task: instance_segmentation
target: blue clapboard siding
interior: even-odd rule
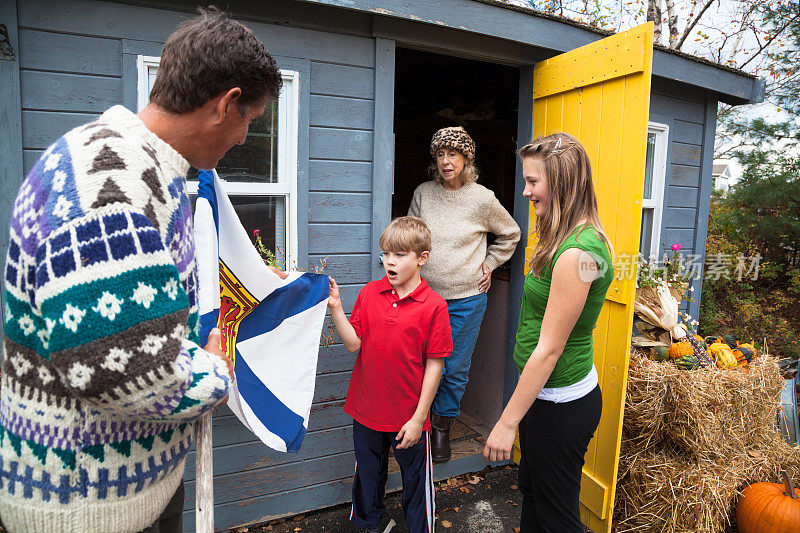
[[[20,48],[25,50],[24,59],[22,58],[24,68],[49,71],[112,76],[117,78],[121,73],[121,40],[112,38],[104,39],[94,37],[37,31],[28,29],[20,29]]]
[[[328,482],[332,479],[338,480],[353,475],[354,461],[352,450],[335,454],[275,466],[231,474],[214,475],[214,500],[216,505],[278,493],[311,485]],[[185,511],[194,512],[195,482],[190,480],[186,485]]]
[[[372,179],[372,162],[361,162],[326,160],[311,160],[309,164],[309,188],[311,192],[324,191],[370,192]]]
[[[715,126],[716,114],[709,114],[707,96],[703,91],[661,78],[654,78],[651,99],[651,121],[666,123],[669,127],[669,133],[665,190],[661,226],[661,254],[671,254],[669,248],[674,243],[681,244],[681,253],[688,257],[697,254],[704,257],[708,210],[708,197],[710,193],[711,167],[710,162],[713,158],[713,133]],[[702,283],[696,279],[692,284],[694,291],[687,310],[694,318],[698,318]]]
[[[23,148],[27,150],[44,150],[56,139],[68,131],[95,119],[100,114],[55,112],[49,111],[26,111],[22,111]]]
[[[66,131],[91,120],[113,104],[120,103],[122,94],[121,63],[121,41],[117,39],[73,35],[24,27],[20,32],[20,81],[22,116],[23,172],[27,173],[45,148]],[[35,6],[27,3],[22,3],[20,12],[21,26],[23,20]]]
[[[678,90],[667,82],[656,78],[654,82],[651,97],[651,121],[668,124],[669,130],[666,176],[661,226],[661,254],[668,253],[671,244],[677,242],[684,248],[694,248],[694,230],[697,226],[700,184],[700,165],[702,153],[702,139],[704,128],[704,96],[702,92],[689,93]]]
[[[346,448],[352,438],[352,426],[347,426],[333,429],[313,432],[309,432],[305,438],[301,450],[297,453],[287,454],[264,449],[264,445],[258,440],[233,444],[225,448],[227,453],[214,455],[213,470],[215,475],[233,474],[239,471],[245,471],[271,467],[309,459],[329,454],[333,450],[338,450]],[[188,481],[196,480],[195,460],[195,452],[191,451],[188,457],[184,479]],[[217,450],[223,449],[217,444]]]

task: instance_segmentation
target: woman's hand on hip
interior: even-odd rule
[[[484,458],[488,461],[499,461],[511,459],[516,435],[516,427],[509,426],[501,419],[495,425],[487,439],[483,453]]]
[[[479,281],[479,292],[488,292],[491,284],[491,271],[486,263],[482,263],[481,270],[482,268],[482,275]]]

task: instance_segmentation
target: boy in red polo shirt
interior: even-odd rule
[[[360,291],[349,321],[343,312],[338,286],[332,278],[328,305],[338,333],[345,347],[351,352],[360,351],[353,369],[344,410],[354,418],[353,433],[356,462],[351,520],[360,531],[387,533],[395,523],[388,518],[383,502],[389,446],[393,447],[403,480],[403,509],[410,533],[432,533],[434,529],[435,507],[429,437],[430,428],[429,409],[435,395],[442,372],[443,358],[450,355],[452,347],[448,310],[445,300],[431,289],[420,275],[420,268],[428,261],[431,245],[431,234],[424,222],[417,217],[401,217],[392,221],[379,239],[386,277],[369,283]]]

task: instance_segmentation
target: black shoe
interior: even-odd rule
[[[381,519],[376,527],[372,528],[357,528],[358,533],[388,533],[396,526],[396,522],[389,517],[388,513],[385,513]]]
[[[442,463],[451,460],[451,453],[449,432],[456,419],[455,417],[444,417],[439,415],[431,414],[431,452],[433,463]]]

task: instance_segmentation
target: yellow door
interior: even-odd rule
[[[533,85],[534,110],[533,138],[562,130],[576,136],[587,150],[591,162],[601,221],[613,245],[618,261],[636,256],[639,250],[653,43],[653,22],[643,25],[552,58],[535,65]],[[635,284],[635,269],[628,275],[618,269],[617,278],[611,285],[594,333],[594,359],[603,396],[603,409],[600,424],[586,454],[580,495],[582,520],[595,532],[610,532],[618,463],[630,344]],[[529,223],[529,246],[526,250],[526,264],[536,242],[531,232],[536,218],[531,209]]]

